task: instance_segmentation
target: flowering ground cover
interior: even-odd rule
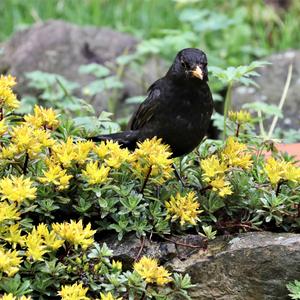
[[[167,234],[198,233],[211,240],[218,234],[248,230],[299,231],[300,213],[300,169],[293,158],[276,151],[272,145],[256,137],[251,129],[252,116],[246,111],[230,112],[228,116],[228,136],[225,141],[205,141],[194,153],[181,159],[172,159],[169,148],[156,138],[139,143],[136,151],[130,152],[111,141],[96,144],[86,139],[51,108],[35,107],[31,114],[23,116],[13,113],[20,105],[12,89],[16,82],[12,76],[0,76],[0,159],[0,287],[3,299],[27,299],[39,297],[39,299],[172,299],[178,294],[188,297],[188,290],[191,286],[189,277],[175,274],[160,265],[156,259],[148,257],[138,258],[130,270],[123,270],[121,262],[112,260],[112,253],[99,237],[109,231],[117,234],[119,239],[130,232],[135,232],[138,237],[153,236],[162,237]],[[174,176],[172,164],[176,165],[182,178],[183,184]],[[273,149],[271,157],[266,158],[262,155],[263,151]]]

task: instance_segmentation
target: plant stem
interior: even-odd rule
[[[26,152],[25,159],[23,167],[23,174],[26,175],[27,173],[27,169],[29,158],[28,152],[27,154]]]
[[[141,255],[142,251],[144,248],[146,238],[147,237],[143,236],[141,238],[141,245],[137,255],[135,258],[135,262],[138,261]]]
[[[141,189],[141,190],[142,195],[145,188],[146,185],[151,173],[152,169],[152,164],[149,168],[148,172],[143,183],[143,185]]]
[[[226,123],[229,109],[231,108],[232,89],[233,82],[229,82],[229,83],[226,94],[225,98],[224,109],[224,120],[223,127],[224,125],[223,132],[223,141],[227,140],[226,139]]]
[[[260,133],[263,137],[264,141],[266,138],[266,133],[265,131],[263,122],[262,117],[262,113],[259,109],[257,112],[259,119],[259,123]]]
[[[275,195],[276,194],[277,197],[279,195],[281,186],[283,183],[283,181],[279,181],[277,184]]]
[[[240,136],[239,135],[239,132],[241,124],[238,123],[237,125],[236,132],[236,137]]]
[[[290,84],[291,82],[293,66],[291,63],[289,66],[287,78],[285,84],[283,91],[278,107],[281,110],[285,102]],[[278,120],[278,116],[274,116],[267,136],[268,139],[271,139],[272,136]]]

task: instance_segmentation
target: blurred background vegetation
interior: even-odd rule
[[[248,63],[254,59],[271,53],[290,48],[299,48],[300,42],[300,1],[278,0],[232,0],[228,1],[218,0],[86,0],[79,1],[73,0],[0,0],[0,7],[1,14],[0,23],[0,41],[7,39],[13,32],[25,28],[35,22],[50,19],[60,19],[67,20],[80,25],[86,25],[107,26],[123,32],[127,32],[143,40],[168,36],[174,37],[179,35],[187,44],[197,44],[210,53],[213,65],[235,65]],[[168,58],[174,55],[165,50],[161,53]],[[269,3],[282,3],[276,6]],[[168,41],[164,41],[167,49]],[[188,36],[189,31],[194,33]]]
[[[222,131],[224,124],[222,117],[223,103],[226,93],[228,87],[238,82],[247,85],[252,83],[240,81],[239,69],[227,68],[248,65],[273,53],[277,53],[289,49],[300,49],[300,0],[294,0],[133,0],[0,0],[0,9],[1,13],[0,24],[0,43],[8,39],[14,32],[29,27],[34,23],[52,19],[62,19],[80,25],[88,25],[111,28],[137,37],[140,41],[134,53],[126,54],[118,57],[114,66],[118,75],[124,66],[131,65],[142,78],[142,71],[147,59],[152,56],[163,57],[169,63],[180,48],[195,47],[203,49],[208,55],[211,75],[220,80],[210,80],[210,86],[214,94],[216,113],[213,118],[214,127]],[[40,72],[35,72],[26,75],[31,81],[31,87],[45,90],[47,97],[42,98],[56,108],[70,110],[71,106],[65,96],[66,89],[71,96],[73,87],[64,82],[60,98],[56,93],[49,95],[48,90],[54,91],[58,88],[53,88],[57,83],[54,75]],[[104,88],[108,90],[117,90],[123,87],[122,74],[107,78],[102,76],[103,66],[99,79],[89,85],[89,91],[91,98],[102,92]],[[122,125],[126,124],[130,113],[117,114],[117,99],[108,98],[108,110],[113,113],[118,123]],[[267,112],[269,118],[275,115],[282,117],[281,109],[262,103],[256,110]],[[22,113],[28,112],[34,103],[42,102],[32,98],[22,98]],[[144,96],[127,98],[125,102],[132,111],[130,105],[138,103],[143,100]],[[297,135],[293,129],[276,134],[277,137],[286,138],[287,132],[291,132],[292,141]],[[74,108],[82,114],[81,102]],[[224,69],[217,77],[215,67]],[[107,75],[111,72],[107,69],[103,72]],[[140,85],[147,87],[149,83]],[[213,132],[212,137],[219,134]],[[228,76],[231,80],[224,81]],[[84,99],[89,102],[86,94]],[[86,119],[90,123],[90,116]],[[157,60],[157,65],[162,61]]]

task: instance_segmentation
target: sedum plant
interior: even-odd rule
[[[35,106],[33,112],[21,118],[14,117],[14,111],[20,105],[12,90],[16,80],[10,76],[0,76],[0,85],[0,289],[3,299],[27,299],[39,297],[39,299],[176,299],[179,295],[188,299],[188,290],[192,286],[188,275],[173,274],[158,262],[155,258],[147,257],[138,258],[133,266],[123,270],[122,263],[113,259],[113,253],[101,239],[108,233],[115,233],[120,240],[127,234],[133,232],[140,238],[155,236],[158,240],[163,240],[165,235],[182,234],[187,231],[201,235],[210,240],[223,233],[264,229],[268,230],[297,231],[299,227],[300,168],[292,158],[281,154],[253,134],[251,114],[244,111],[228,113],[227,125],[230,135],[225,141],[206,141],[195,151],[181,160],[173,159],[169,147],[156,138],[139,143],[135,151],[130,152],[112,141],[96,144],[84,138],[87,134],[64,116],[59,116],[54,109]],[[182,178],[182,183],[174,176],[172,164],[176,165]],[[267,159],[262,152],[271,148],[272,153]]]

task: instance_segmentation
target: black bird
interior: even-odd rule
[[[188,48],[180,51],[165,76],[154,82],[148,89],[148,96],[133,115],[128,125],[128,130],[117,133],[92,137],[92,141],[98,141],[113,140],[118,142],[119,144],[132,150],[136,148],[136,143],[155,136],[162,139],[164,143],[169,145],[172,151],[174,157],[181,156],[190,152],[201,142],[208,128],[213,108],[213,102],[211,93],[208,84],[207,58],[204,52],[198,49],[192,48]]]

